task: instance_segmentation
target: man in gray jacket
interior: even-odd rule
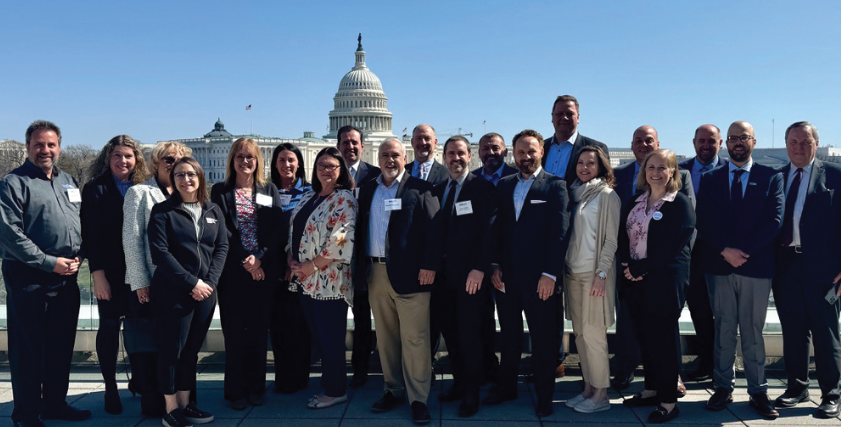
[[[79,213],[81,195],[74,177],[54,167],[61,151],[61,133],[56,125],[47,121],[35,121],[26,130],[27,160],[0,181],[0,255],[7,296],[9,358],[14,401],[12,419],[16,427],[44,426],[42,419],[81,421],[91,417],[91,411],[75,409],[66,403],[71,362],[80,305],[80,293],[76,280],[80,263],[81,231]]]

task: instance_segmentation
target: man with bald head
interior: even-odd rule
[[[429,323],[430,291],[440,264],[440,245],[435,239],[433,219],[439,207],[438,201],[432,194],[433,185],[405,172],[406,157],[402,142],[392,137],[381,144],[378,157],[381,175],[361,188],[359,194],[355,252],[354,287],[367,286],[370,303],[376,325],[376,332],[385,385],[385,395],[372,405],[373,412],[387,412],[400,405],[408,396],[415,424],[424,424],[432,420],[426,405],[431,383],[431,361]]]
[[[690,279],[689,286],[686,291],[686,303],[689,309],[695,330],[694,341],[694,347],[698,356],[696,369],[683,377],[692,381],[704,381],[712,379],[713,373],[714,321],[703,268],[700,262],[700,254],[704,244],[703,240],[696,238],[693,244],[690,271]],[[718,155],[722,142],[719,128],[711,124],[703,124],[696,129],[693,140],[696,156],[679,163],[680,168],[690,173],[694,190],[697,195],[700,185],[701,175],[718,167],[725,165],[727,161]]]
[[[414,153],[414,161],[406,165],[407,172],[412,176],[423,180],[429,182],[434,185],[447,181],[449,174],[448,169],[435,160],[435,154],[438,142],[434,128],[430,125],[426,124],[419,124],[413,130],[411,142]]]
[[[698,238],[707,243],[699,254],[706,277],[715,323],[714,377],[715,392],[706,405],[708,410],[722,410],[731,402],[735,383],[736,332],[740,333],[741,347],[751,406],[763,417],[773,420],[779,415],[767,395],[768,384],[765,377],[765,347],[762,335],[775,267],[775,243],[783,220],[783,180],[781,174],[772,168],[754,162],[751,155],[756,143],[754,129],[748,122],[738,121],[729,126],[726,142],[730,160],[729,164],[702,175],[698,194],[697,223]]]

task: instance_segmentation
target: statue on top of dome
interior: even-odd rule
[[[359,33],[358,38],[358,46],[357,51],[361,51],[363,50],[361,42],[362,38],[361,33]]]

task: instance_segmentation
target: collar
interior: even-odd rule
[[[677,191],[673,191],[675,192],[667,192],[665,196],[659,200],[670,202],[674,201],[676,197]],[[647,190],[636,199],[637,202],[641,202],[646,200],[649,196],[650,194],[650,190]]]
[[[42,179],[49,180],[45,172],[35,165],[27,157],[22,166],[26,169],[28,173],[32,174],[37,177]],[[52,178],[54,179],[60,172],[58,168],[54,166],[52,172]]]
[[[736,167],[734,163],[732,162],[728,162],[729,168],[729,173],[731,173],[736,170],[743,170],[747,173],[750,173],[750,171],[754,163],[751,156],[747,163],[741,167]]]
[[[704,167],[710,166],[713,168],[719,163],[720,159],[718,155],[716,153],[716,155],[712,161],[708,165],[704,165],[704,164],[700,162],[697,156],[694,159],[693,165],[699,170]]]
[[[405,167],[395,179],[390,186],[386,186],[383,181],[382,177],[384,176],[381,174],[376,178],[376,182],[381,186],[388,188],[391,188],[395,185],[399,185],[403,178],[406,172]]]
[[[422,163],[417,160],[418,159],[413,160],[413,161],[417,167],[418,166],[421,164],[429,165],[430,166],[430,170],[431,172],[431,167],[435,160],[434,156],[431,155],[429,160],[426,160],[428,161]]]
[[[523,179],[520,172],[517,173],[517,177],[520,183],[521,182],[527,182],[535,180],[537,175],[541,173],[542,169],[542,166],[539,166],[537,170],[527,179]]]
[[[567,140],[563,141],[558,141],[557,135],[553,136],[553,144],[562,145],[563,143],[567,143],[573,146],[578,136],[577,128]]]
[[[807,165],[802,168],[804,174],[810,174],[813,168],[815,159],[813,158],[808,165]],[[798,168],[790,162],[789,165],[790,169],[788,175],[791,176],[795,173]]]
[[[359,166],[360,166],[362,162],[360,158],[355,164],[351,165],[348,166],[348,169],[354,168],[357,173],[359,170]]]
[[[456,178],[457,186],[461,187],[464,183],[469,173],[469,170],[465,169],[466,172]],[[448,184],[448,187],[453,180],[452,178],[448,178],[447,186]]]
[[[503,162],[502,166],[496,171],[493,173],[496,174],[498,178],[502,178],[502,174],[505,167],[505,163]],[[480,170],[483,177],[487,179],[493,178],[493,174],[489,175],[485,172],[484,168],[483,166]]]

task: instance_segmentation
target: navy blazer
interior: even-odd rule
[[[518,169],[510,166],[507,163],[503,165],[501,174],[500,179],[514,174],[518,173]],[[482,171],[483,167],[475,168],[471,173],[479,177],[482,177]]]
[[[455,205],[452,214],[439,210],[435,218],[436,229],[439,233],[438,241],[441,246],[440,251],[444,256],[442,269],[449,283],[460,283],[460,289],[464,291],[464,284],[471,270],[478,270],[489,274],[492,254],[490,248],[493,238],[490,232],[491,224],[496,213],[495,187],[490,182],[471,173],[467,176],[454,203],[470,202],[473,213],[458,215]],[[443,208],[445,201],[443,196],[449,180],[434,187],[433,194]],[[466,250],[466,246],[475,246],[475,249]],[[446,223],[448,215],[450,217],[448,226]]]
[[[678,163],[679,168],[687,170],[691,173],[696,157],[693,157]],[[718,155],[718,161],[709,172],[717,168],[728,164],[728,160]]]
[[[80,216],[82,228],[82,248],[88,260],[91,273],[102,269],[111,287],[125,286],[126,263],[122,240],[123,214],[123,206],[124,198],[117,187],[113,176],[110,171],[85,184],[83,191]]]
[[[841,269],[841,195],[834,197],[835,189],[841,190],[841,166],[834,163],[825,162],[815,159],[799,224],[800,243],[803,254],[803,270],[799,273],[805,289],[814,291],[822,297],[829,288],[832,281]],[[779,169],[784,182],[783,188],[787,187],[791,163]],[[782,242],[778,240],[778,245],[782,249]]]
[[[563,280],[566,253],[568,245],[569,216],[569,198],[565,182],[560,178],[550,174],[541,169],[527,194],[519,219],[517,220],[513,197],[519,175],[512,175],[502,179],[497,186],[498,212],[490,233],[494,236],[494,262],[501,266],[507,292],[517,291],[532,294],[536,292],[541,275],[545,273],[555,276],[558,284]]]
[[[732,202],[730,196],[729,167],[721,167],[703,175],[698,195],[697,216],[697,228],[699,237],[710,245],[701,252],[702,264],[706,274],[721,275],[735,274],[755,278],[772,278],[774,274],[774,243],[781,228],[784,205],[783,181],[780,173],[774,169],[754,162],[749,175],[746,189],[741,203]],[[727,247],[739,249],[751,256],[740,268],[735,268],[725,261],[721,253]]]
[[[614,189],[620,198],[623,207],[636,196],[643,192],[636,187],[634,179],[634,166],[637,162],[633,161],[622,165],[614,169],[615,184]],[[696,199],[690,173],[685,170],[680,170],[681,182],[681,187],[678,191],[688,197],[694,209],[696,205]]]
[[[449,172],[447,168],[441,164],[436,160],[434,160],[430,171],[427,177],[426,181],[433,185],[437,185],[448,180],[449,176]],[[405,171],[410,175],[412,174],[412,170],[415,162],[413,161],[408,163],[405,167]]]
[[[407,294],[432,291],[432,285],[421,286],[418,279],[420,269],[439,270],[441,256],[433,227],[433,219],[439,208],[438,200],[432,195],[433,186],[429,183],[405,173],[398,187],[396,197],[402,200],[401,210],[391,211],[386,237],[386,249],[387,269],[392,288],[399,294]],[[355,245],[355,266],[353,274],[354,288],[367,289],[368,275],[371,265],[367,250],[368,231],[372,199],[379,184],[376,180],[370,182],[360,189],[360,195],[358,199],[358,212],[355,233],[358,244]]]
[[[578,132],[576,140],[573,145],[573,147],[565,173],[565,175],[561,178],[565,180],[569,187],[575,180],[576,176],[576,162],[581,150],[585,146],[595,146],[601,149],[609,159],[609,151],[607,145],[599,141],[582,135]],[[554,133],[553,136],[544,141],[544,152],[542,160],[542,166],[545,167],[550,147],[555,141]]]

